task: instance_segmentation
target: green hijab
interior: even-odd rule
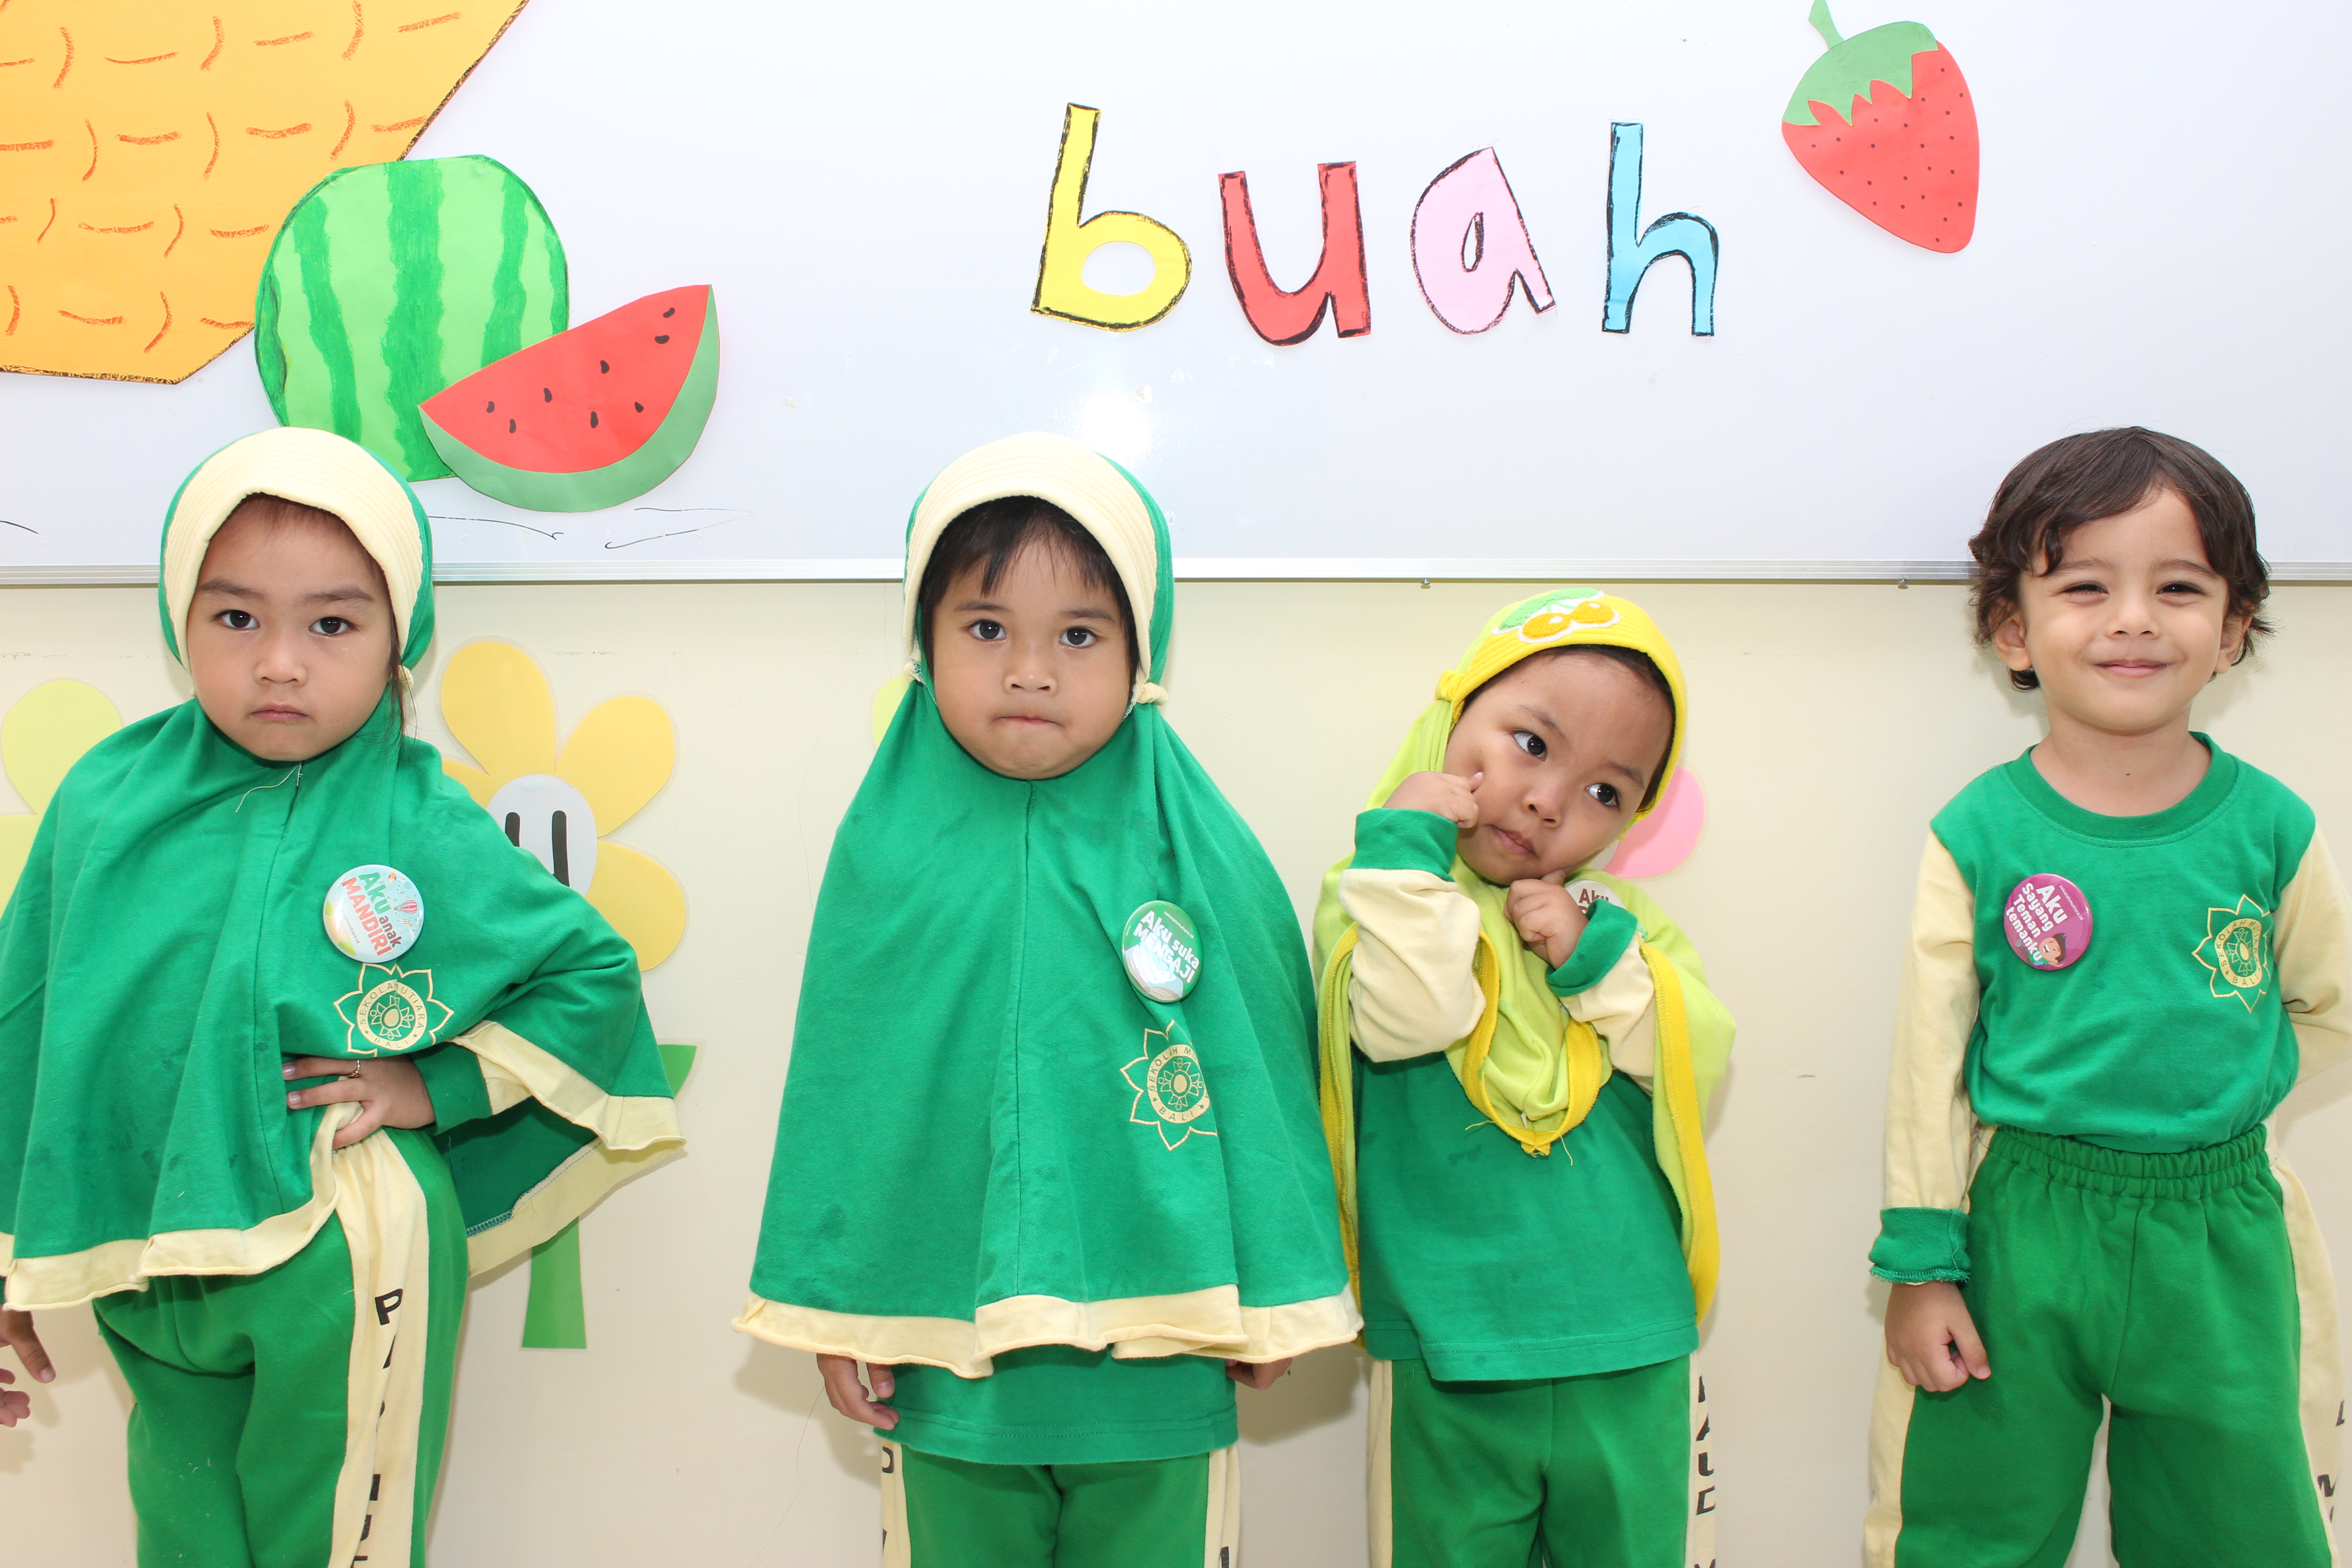
[[[919,499],[909,522],[906,628],[920,678],[914,595],[939,534],[969,507],[1006,496],[1039,496],[1075,516],[1108,552],[1150,650],[1128,716],[1104,748],[1065,776],[1030,783],[994,774],[959,747],[919,678],[903,695],[834,844],[811,935],[751,1304],[737,1327],[787,1347],[987,1375],[994,1353],[1040,1343],[1269,1361],[1350,1339],[1356,1331],[1315,1099],[1314,1003],[1295,912],[1257,841],[1174,733],[1158,705],[1171,621],[1171,552],[1159,507],[1126,471],[1075,442],[1036,434],[991,443],[950,466]],[[1129,981],[1120,942],[1131,917],[1154,900],[1179,905],[1197,931],[1198,979],[1180,1001],[1151,1001]]]
[[[280,1067],[290,1055],[355,1058],[463,1047],[479,1060],[489,1112],[440,1134],[459,1192],[477,1272],[550,1237],[613,1187],[680,1152],[676,1120],[629,948],[584,900],[550,878],[443,771],[434,748],[404,734],[390,689],[368,721],[339,747],[296,765],[258,760],[227,739],[192,700],[118,731],[78,763],[49,804],[0,926],[0,1266],[11,1306],[54,1307],[132,1288],[159,1274],[257,1274],[299,1252],[335,1207],[329,1109],[286,1110]],[[287,427],[244,438],[209,458],[182,487],[165,523],[160,594],[166,645],[179,657],[188,605],[209,539],[246,495],[276,494],[341,516],[385,574],[406,676],[431,639],[430,531],[414,495],[370,453],[330,433]],[[412,880],[425,917],[415,945],[375,963],[352,958],[330,940],[322,917],[329,888],[353,868],[389,866]]]

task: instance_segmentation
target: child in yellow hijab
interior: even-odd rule
[[[1711,1556],[1711,1499],[1693,1352],[1716,1279],[1716,1231],[1700,1121],[1726,1066],[1733,1030],[1688,940],[1633,885],[1587,869],[1664,795],[1688,726],[1683,677],[1670,645],[1639,605],[1593,590],[1563,590],[1519,602],[1493,617],[1412,729],[1356,823],[1355,852],[1327,874],[1315,923],[1324,1108],[1373,1372],[1370,1533],[1374,1568],[1522,1568],[1532,1560],[1596,1568],[1671,1568]]]

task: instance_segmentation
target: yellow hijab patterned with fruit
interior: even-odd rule
[[[1571,1018],[1549,987],[1544,959],[1526,949],[1506,910],[1507,889],[1489,882],[1457,858],[1451,872],[1457,887],[1479,909],[1480,929],[1475,964],[1486,1004],[1478,1025],[1445,1054],[1472,1106],[1532,1155],[1544,1156],[1586,1117],[1613,1071],[1607,1046],[1590,1025]],[[1534,654],[1574,647],[1615,647],[1639,651],[1657,666],[1673,696],[1673,724],[1666,756],[1633,817],[1641,821],[1663,798],[1682,751],[1688,722],[1684,674],[1669,642],[1641,606],[1595,589],[1559,589],[1535,595],[1496,612],[1457,665],[1439,678],[1433,702],[1418,717],[1368,799],[1376,808],[1413,772],[1442,771],[1447,743],[1468,700],[1496,677]],[[1653,1091],[1656,1153],[1683,1212],[1683,1245],[1702,1317],[1711,1301],[1717,1265],[1716,1219],[1700,1124],[1706,1093],[1719,1079],[1730,1041],[1730,1019],[1712,1005],[1695,1018],[1675,966],[1696,967],[1696,954],[1653,902],[1626,882],[1579,870],[1607,888],[1642,923],[1641,950],[1655,988],[1657,1059]],[[1313,925],[1319,1014],[1321,1104],[1339,1187],[1349,1261],[1356,1268],[1354,1098],[1348,992],[1357,931],[1340,905],[1337,888],[1352,855],[1327,871]]]

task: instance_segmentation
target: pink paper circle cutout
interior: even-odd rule
[[[1696,848],[1706,817],[1706,799],[1701,781],[1693,770],[1684,766],[1675,771],[1660,802],[1651,814],[1628,832],[1604,867],[1612,876],[1640,878],[1663,874],[1681,865]]]

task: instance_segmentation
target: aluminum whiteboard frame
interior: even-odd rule
[[[1950,584],[1968,581],[1969,562],[1706,562],[1412,559],[1316,559],[1177,557],[1172,566],[1178,580],[1249,582],[1624,582]],[[433,580],[440,584],[898,582],[904,573],[898,558],[654,563],[457,563],[436,565]],[[142,565],[0,566],[0,588],[155,584],[156,567]],[[2352,562],[2287,562],[2270,564],[2271,582],[2280,584],[2352,584]]]

